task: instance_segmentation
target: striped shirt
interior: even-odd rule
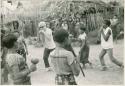
[[[72,70],[70,65],[74,62],[75,58],[72,53],[73,52],[68,51],[63,48],[59,47],[57,47],[51,52],[50,56],[51,58],[52,66],[53,66],[56,73],[57,74],[61,75],[64,74],[65,75],[72,74]]]

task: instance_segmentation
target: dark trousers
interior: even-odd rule
[[[50,67],[48,59],[49,57],[50,52],[54,50],[55,49],[51,49],[45,48],[44,53],[44,54],[43,58],[46,69],[48,67]]]

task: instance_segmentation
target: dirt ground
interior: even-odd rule
[[[123,85],[124,71],[124,70],[120,68],[111,62],[109,58],[108,59],[108,55],[105,56],[106,63],[108,67],[108,70],[106,71],[102,71],[100,70],[101,66],[100,68],[99,56],[98,58],[101,49],[100,45],[90,45],[90,58],[89,58],[93,65],[93,68],[90,68],[88,64],[87,67],[88,68],[84,70],[86,77],[83,77],[81,73],[80,74],[76,79],[79,85],[94,85],[92,84],[98,85],[102,84],[107,85]],[[47,84],[52,85],[54,85],[54,81],[55,73],[53,71],[49,72],[46,72],[44,68],[44,65],[42,57],[44,48],[40,47],[42,48],[35,48],[34,46],[30,46],[28,47],[30,55],[28,56],[29,62],[31,58],[37,58],[41,61],[37,64],[37,71],[31,74],[31,78],[32,82],[33,85],[37,85],[44,84],[49,85]],[[115,42],[114,45],[114,53],[115,59],[116,57],[119,61],[123,61],[124,55],[123,51],[124,49],[124,45],[123,40],[119,40],[117,44]],[[78,54],[79,49],[78,47],[74,47],[75,52]],[[30,64],[30,62],[27,63]]]
[[[100,45],[90,45],[90,53],[89,57],[90,56],[89,60],[92,62],[93,66],[93,68],[90,68],[88,64],[87,67],[88,68],[84,70],[86,77],[83,77],[81,73],[80,74],[77,78],[76,76],[76,80],[79,85],[103,85],[101,84],[106,85],[123,85],[124,79],[124,70],[121,68],[120,68],[111,62],[109,58],[108,59],[108,55],[105,56],[106,63],[108,67],[108,70],[106,71],[102,71],[100,70],[101,66],[100,68],[99,56],[98,58],[101,49]],[[40,47],[41,48],[37,48],[31,45],[29,47],[28,45],[29,53],[30,55],[27,57],[28,61],[28,65],[32,64],[30,62],[31,58],[37,58],[39,59],[39,63],[37,65],[37,71],[33,72],[31,75],[31,79],[32,85],[54,85],[55,83],[54,84],[55,73],[53,71],[47,72],[45,71],[44,62],[43,64],[43,59],[42,57],[44,48]],[[116,57],[119,61],[123,61],[124,55],[123,51],[124,49],[124,45],[123,40],[119,40],[117,44],[115,42],[114,45],[114,53],[115,59]],[[79,48],[77,47],[73,47],[76,53],[77,54],[78,54]],[[51,62],[50,63],[51,65]]]

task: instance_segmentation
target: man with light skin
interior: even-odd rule
[[[46,23],[42,21],[43,22],[40,22],[38,26],[39,26],[39,34],[42,35],[42,39],[44,47],[45,47],[43,57],[44,62],[46,70],[46,71],[50,71],[51,69],[50,65],[48,60],[50,52],[54,50],[56,46],[55,45],[53,38],[52,31],[50,28],[47,28]]]

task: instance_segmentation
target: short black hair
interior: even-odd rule
[[[63,29],[59,29],[55,31],[53,35],[54,35],[54,41],[58,42],[59,43],[63,43],[65,40],[66,37],[67,39],[69,35],[67,31]]]
[[[108,26],[112,25],[111,24],[110,20],[104,20],[104,23]]]
[[[17,41],[17,37],[13,34],[11,33],[3,37],[2,42],[3,42],[3,46],[9,49],[13,47],[15,42]]]

